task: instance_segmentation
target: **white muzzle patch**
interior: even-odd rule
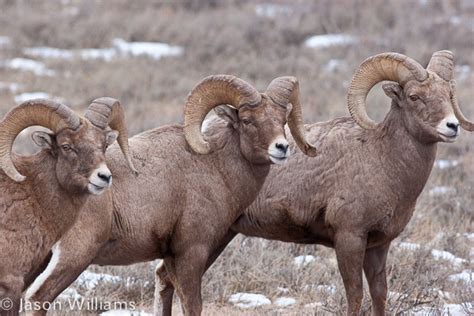
[[[443,141],[448,142],[453,142],[456,140],[460,133],[460,125],[458,120],[455,116],[454,114],[450,114],[450,115],[443,119],[436,128],[438,133],[443,140]]]
[[[88,189],[90,193],[95,195],[99,195],[112,185],[112,174],[104,162],[98,168],[93,171],[89,179]]]
[[[282,137],[278,137],[271,143],[268,149],[268,154],[270,158],[271,161],[275,164],[281,164],[285,163],[290,155],[289,145],[287,140],[286,139]]]

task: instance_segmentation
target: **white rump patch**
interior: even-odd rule
[[[51,259],[46,268],[35,280],[31,286],[30,286],[26,292],[25,297],[26,300],[30,300],[43,284],[52,273],[56,267],[59,261],[60,255],[60,241],[58,241],[52,248],[52,255]]]

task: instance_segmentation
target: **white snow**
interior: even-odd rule
[[[410,250],[412,251],[421,249],[421,245],[415,243],[405,242],[400,242],[398,246],[402,249],[405,250]]]
[[[261,294],[247,293],[240,293],[240,292],[230,296],[229,301],[231,303],[240,308],[253,308],[266,305],[270,305],[271,301],[265,296]]]
[[[458,191],[453,187],[447,186],[435,186],[429,191],[429,195],[432,196],[443,195],[450,194],[454,194]]]
[[[36,75],[41,76],[52,76],[56,73],[53,70],[49,69],[42,63],[31,59],[19,58],[15,58],[13,59],[7,60],[0,65],[2,65],[7,68],[24,71],[28,71],[32,72]]]
[[[82,296],[78,293],[76,289],[72,288],[68,288],[62,292],[58,297],[58,299],[65,300],[71,299],[76,300],[78,300],[82,298]]]
[[[168,44],[164,43],[156,42],[126,42],[125,40],[117,38],[113,40],[113,44],[122,54],[126,54],[130,55],[135,56],[145,55],[154,59],[160,59],[165,56],[180,56],[183,52],[183,48],[178,46],[172,46]]]
[[[259,16],[270,18],[274,18],[279,15],[289,14],[292,11],[291,6],[282,4],[266,3],[260,3],[262,4],[257,4],[255,7],[255,13]]]
[[[456,78],[457,80],[462,81],[466,80],[470,77],[471,73],[471,67],[468,65],[457,65],[455,66]]]
[[[346,66],[345,61],[341,59],[331,59],[322,67],[323,71],[331,73],[334,72],[338,71],[342,69]]]
[[[0,36],[0,47],[6,47],[10,45],[11,43],[11,39],[9,37],[5,36]]]
[[[146,313],[142,311],[129,310],[125,309],[122,309],[118,310],[110,310],[106,312],[101,313],[100,315],[103,316],[152,316],[152,314]]]
[[[306,39],[305,44],[307,47],[316,48],[325,48],[333,46],[344,46],[353,44],[357,43],[358,39],[353,36],[345,34],[327,34],[323,35],[316,35]]]
[[[116,50],[113,48],[106,48],[102,49],[84,49],[80,50],[78,54],[82,59],[87,60],[93,60],[98,59],[106,61],[109,61],[113,59],[117,54]]]
[[[48,93],[44,92],[27,92],[15,96],[14,99],[15,103],[20,104],[26,101],[34,99],[50,99],[51,97]]]
[[[462,306],[464,305],[467,309],[471,310],[474,306],[472,303],[465,302],[467,303],[455,304],[444,304],[440,315],[461,316],[466,315],[466,309]],[[419,308],[416,308],[416,310],[409,310],[409,315],[425,316],[428,315],[437,315],[436,310],[431,307],[423,307]]]
[[[431,249],[431,253],[434,259],[439,260],[446,260],[450,262],[454,265],[460,265],[467,262],[467,260],[462,258],[457,257],[453,254],[447,251],[445,251],[433,249],[432,251]]]
[[[85,287],[89,289],[94,289],[98,284],[103,282],[116,283],[121,281],[123,279],[120,277],[107,274],[102,274],[86,271],[84,271],[79,277],[77,281],[80,285]]]
[[[455,282],[460,281],[467,283],[471,283],[474,282],[474,272],[471,270],[463,270],[461,273],[453,274],[448,277],[448,280]]]
[[[287,307],[295,304],[296,302],[296,300],[294,298],[290,297],[278,297],[274,302],[274,304],[280,307]]]
[[[439,169],[446,169],[455,167],[459,165],[459,161],[455,160],[439,159],[437,161],[436,159],[434,166]]]
[[[289,293],[289,289],[285,287],[277,287],[277,291],[280,293],[285,294]]]
[[[11,93],[16,93],[21,87],[21,85],[17,83],[9,82],[0,82],[0,91],[7,91]]]
[[[72,50],[62,49],[51,47],[34,47],[26,48],[22,51],[25,55],[48,59],[57,59],[70,60],[74,58],[80,58],[86,60],[96,60],[94,59],[109,61],[118,56],[146,56],[158,60],[166,56],[178,56],[182,54],[184,50],[179,46],[173,46],[165,43],[155,42],[128,42],[119,38],[117,38],[112,41],[112,47],[99,49],[91,48],[80,49]]]
[[[304,267],[310,263],[315,261],[316,259],[316,257],[311,255],[303,255],[295,257],[293,261],[296,266],[300,268],[303,267]]]
[[[38,57],[42,58],[59,59],[71,59],[74,57],[74,53],[72,51],[68,50],[50,47],[32,47],[28,48],[25,48],[23,51],[24,54],[28,56]]]
[[[467,263],[467,260],[456,256],[450,252],[441,250],[433,249],[432,248],[431,253],[432,257],[436,260],[445,260],[456,266],[462,265],[463,263]],[[414,251],[421,250],[422,246],[419,244],[407,242],[400,242],[398,245],[399,248],[403,250]]]
[[[314,303],[309,303],[304,305],[305,308],[309,308],[313,309],[319,307],[324,307],[324,304],[320,302],[312,302]]]

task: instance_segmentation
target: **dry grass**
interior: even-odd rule
[[[300,79],[304,115],[308,122],[324,120],[347,114],[345,99],[347,85],[356,67],[368,56],[384,51],[396,51],[407,54],[426,65],[432,52],[442,49],[449,49],[455,52],[458,65],[474,66],[474,7],[469,0],[447,1],[401,1],[364,0],[352,1],[275,1],[280,11],[274,18],[255,15],[256,2],[244,1],[101,1],[97,0],[29,1],[0,0],[0,36],[9,36],[13,41],[10,46],[0,46],[0,64],[4,60],[23,56],[23,47],[48,46],[67,49],[110,47],[112,39],[118,37],[130,41],[158,41],[185,47],[183,56],[154,60],[146,57],[118,58],[108,62],[97,60],[64,60],[35,58],[57,73],[54,77],[41,77],[0,66],[0,81],[21,83],[20,92],[44,91],[64,99],[68,104],[80,112],[95,97],[109,95],[120,99],[127,108],[127,120],[133,134],[156,126],[181,120],[183,101],[190,90],[202,77],[215,73],[230,73],[246,79],[262,90],[276,76],[291,74]],[[448,275],[472,268],[473,242],[465,234],[474,232],[474,139],[465,132],[455,144],[440,145],[438,158],[459,161],[457,166],[445,169],[435,168],[409,225],[396,242],[407,241],[423,245],[422,249],[409,251],[393,246],[388,261],[390,291],[401,294],[390,296],[388,303],[390,313],[414,312],[419,306],[432,307],[432,314],[439,314],[444,303],[474,302],[472,283],[450,282]],[[207,315],[298,315],[341,314],[344,310],[345,298],[333,251],[320,246],[304,246],[237,237],[206,275],[202,286]],[[101,284],[94,291],[79,287],[80,293],[87,297],[102,297],[113,300],[134,300],[146,311],[152,307],[154,262],[126,267],[91,267],[91,270],[120,275],[134,282],[114,284]],[[229,295],[237,292],[263,293],[272,300],[280,296],[290,296],[297,299],[297,304],[290,308],[278,309],[274,305],[257,310],[240,310],[227,303]],[[318,49],[304,47],[304,40],[313,34],[342,33],[358,36],[360,43],[356,45]],[[457,72],[460,104],[469,117],[474,118],[473,95],[474,74]],[[388,108],[388,101],[379,90],[370,94],[370,104],[387,104],[381,107],[369,106],[370,114],[380,120]],[[457,266],[446,260],[435,260],[430,253],[431,249],[446,250],[467,261]],[[0,112],[1,116],[14,105],[14,93],[0,89]],[[295,268],[292,258],[302,254],[312,254],[319,259],[303,268]],[[452,187],[454,191],[439,195],[429,194],[432,189],[440,186]],[[303,305],[316,301],[323,302],[325,307],[309,309]],[[335,70],[327,70],[328,62],[335,59],[341,61]],[[322,291],[316,285],[334,286],[335,292]],[[363,311],[368,311],[370,303],[366,292]],[[286,294],[277,287],[288,289]],[[448,298],[443,292],[452,293]]]

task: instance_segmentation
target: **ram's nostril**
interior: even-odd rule
[[[285,153],[287,152],[289,145],[287,144],[277,143],[276,142],[275,147]]]
[[[98,177],[108,183],[109,183],[111,178],[111,174],[107,173],[98,172]]]
[[[447,127],[457,132],[460,124],[459,123],[447,122]]]

